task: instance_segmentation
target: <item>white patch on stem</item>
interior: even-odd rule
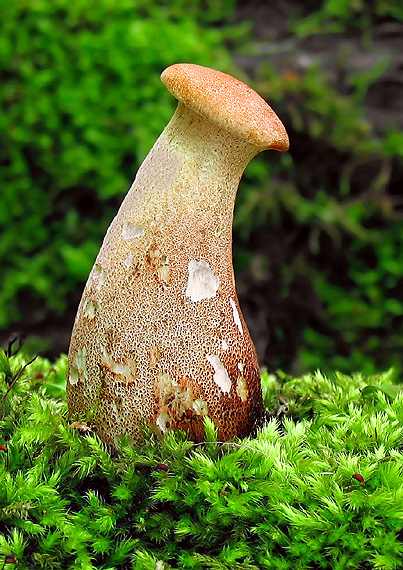
[[[70,370],[69,379],[69,383],[73,385],[77,383],[81,379],[85,381],[88,380],[88,376],[86,358],[86,349],[85,347],[82,349],[78,349],[77,353],[72,362]]]
[[[97,301],[87,300],[85,303],[83,310],[83,317],[87,317],[91,320],[94,318],[97,312],[100,308],[100,303]]]
[[[106,365],[113,374],[123,376],[127,380],[133,380],[136,372],[136,366],[134,361],[131,362],[131,365],[116,362],[110,354],[108,354],[105,348],[101,346],[102,356],[102,364]]]
[[[172,423],[172,421],[170,417],[167,413],[161,413],[158,417],[156,421],[157,426],[159,427],[162,433],[164,433],[171,427]]]
[[[238,328],[241,334],[243,335],[244,333],[242,325],[237,307],[235,302],[231,297],[230,299],[230,303],[232,308],[234,321]]]
[[[217,355],[206,355],[206,358],[213,368],[214,372],[213,380],[222,391],[224,393],[229,393],[231,386],[231,381],[225,368]]]
[[[247,401],[248,397],[248,391],[246,379],[243,376],[239,376],[237,380],[236,392],[243,402]]]
[[[197,398],[193,403],[193,408],[198,415],[207,416],[208,414],[208,407],[206,402],[200,398]]]
[[[125,222],[123,226],[122,233],[122,237],[126,240],[135,238],[144,235],[146,230],[142,227],[130,222]]]
[[[96,290],[100,291],[107,278],[107,272],[100,265],[96,265],[92,273],[92,281],[96,289]]]
[[[193,259],[189,261],[188,268],[189,275],[185,294],[194,302],[201,301],[205,299],[210,299],[214,297],[220,285],[220,280],[218,276],[216,276],[207,262],[202,260],[198,261]]]
[[[130,267],[132,265],[134,256],[133,253],[129,253],[125,260],[124,259],[124,264],[126,267]]]

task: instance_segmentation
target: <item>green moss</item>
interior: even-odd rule
[[[151,434],[144,434],[144,444],[136,447],[122,441],[119,453],[109,451],[94,433],[83,434],[69,426],[65,401],[61,391],[66,367],[65,356],[53,365],[40,357],[23,369],[26,361],[19,355],[8,358],[2,353],[0,378],[1,398],[1,442],[8,450],[1,452],[0,517],[0,557],[14,555],[18,560],[18,569],[148,569],[152,570],[185,569],[343,569],[400,568],[403,563],[403,485],[402,462],[403,396],[399,386],[390,387],[390,373],[371,378],[333,374],[331,378],[318,373],[297,378],[263,373],[264,398],[274,416],[255,438],[218,443],[213,425],[207,421],[207,443],[194,445],[183,433],[170,433],[160,441]]]

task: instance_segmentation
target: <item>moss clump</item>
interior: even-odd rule
[[[207,443],[197,446],[180,433],[170,433],[162,441],[147,433],[141,448],[123,441],[119,453],[109,451],[95,434],[70,428],[62,388],[65,376],[66,357],[53,364],[39,357],[25,368],[26,360],[19,354],[8,358],[3,352],[0,359],[1,408],[0,565],[5,560],[7,568],[30,569],[151,569],[249,569],[395,569],[403,567],[403,487],[402,458],[403,396],[399,386],[390,386],[388,374],[375,378],[335,374],[331,379],[318,373],[297,379],[262,373],[266,404],[274,411],[272,419],[255,437],[224,444],[217,442],[214,427],[206,421]]]

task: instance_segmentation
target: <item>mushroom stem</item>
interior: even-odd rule
[[[235,288],[232,260],[232,226],[234,203],[239,180],[249,161],[263,148],[286,149],[288,140],[279,119],[257,94],[233,78],[212,70],[184,64],[170,68],[163,73],[163,81],[179,100],[178,108],[141,167],[131,188],[109,229],[83,293],[71,339],[67,396],[71,414],[80,421],[91,419],[101,437],[112,446],[124,432],[136,438],[144,421],[162,433],[171,428],[185,429],[197,442],[204,438],[204,417],[208,415],[217,426],[220,439],[246,435],[264,412],[256,352],[240,310]],[[251,121],[247,120],[246,95],[251,109]],[[225,86],[225,93],[216,93]]]
[[[178,107],[173,117],[157,141],[139,172],[129,194],[123,203],[115,222],[119,223],[121,216],[130,216],[130,222],[144,227],[169,224],[176,227],[181,219],[190,232],[203,228],[203,233],[216,232],[216,238],[224,234],[231,240],[233,207],[240,178],[249,161],[257,154],[258,150],[254,145],[240,140],[179,102]],[[187,241],[190,248],[199,246],[198,240],[190,240],[187,232],[177,237],[182,241]],[[167,245],[170,249],[173,245],[169,237]],[[148,181],[151,172],[154,179]]]

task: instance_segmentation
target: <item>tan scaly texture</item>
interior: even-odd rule
[[[136,178],[108,231],[85,288],[78,311],[70,343],[67,397],[71,417],[78,421],[91,421],[104,441],[114,446],[124,433],[136,439],[141,425],[150,424],[163,433],[168,429],[185,429],[196,442],[204,438],[203,418],[208,415],[217,427],[220,440],[247,435],[264,412],[257,356],[239,306],[235,288],[232,260],[232,226],[235,197],[240,178],[249,161],[263,149],[288,150],[288,138],[282,123],[264,100],[246,85],[226,74],[196,65],[177,63],[162,73],[163,82],[179,101],[177,110],[138,171]]]

